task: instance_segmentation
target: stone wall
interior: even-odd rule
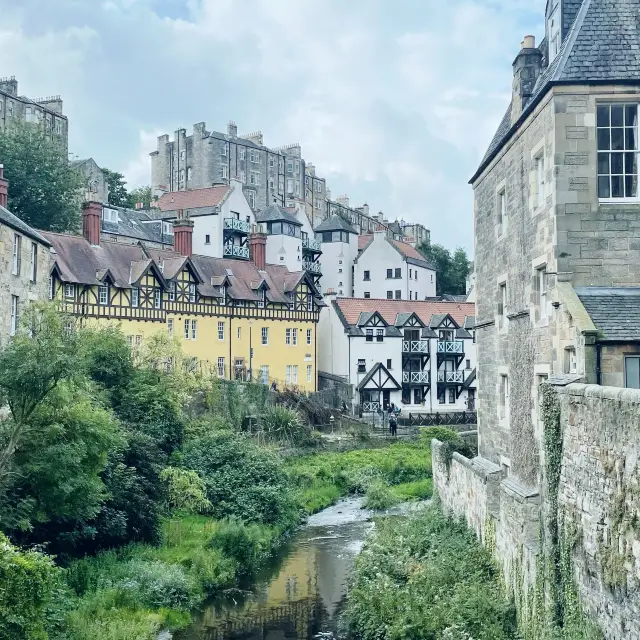
[[[555,388],[559,405],[562,442],[557,521],[560,525],[560,536],[568,545],[574,582],[583,607],[599,625],[607,640],[640,640],[640,390],[575,384]],[[529,596],[541,587],[537,577],[549,544],[543,521],[550,514],[547,493],[528,488],[513,477],[504,477],[505,470],[482,458],[468,460],[456,453],[448,463],[443,456],[443,445],[433,441],[433,474],[435,487],[445,511],[457,517],[465,517],[469,526],[487,546],[493,549],[503,572],[504,581],[520,608],[521,618],[530,630],[535,626],[535,609]]]

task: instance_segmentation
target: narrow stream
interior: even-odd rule
[[[344,604],[348,580],[356,557],[373,525],[370,512],[361,508],[361,499],[347,499],[311,517],[279,557],[274,559],[268,571],[257,582],[251,592],[237,592],[225,599],[211,602],[195,620],[191,627],[176,637],[182,640],[329,640],[337,637],[338,616]]]

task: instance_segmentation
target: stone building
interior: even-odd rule
[[[0,132],[8,126],[17,121],[39,123],[43,124],[47,133],[54,139],[60,141],[66,151],[68,147],[68,121],[63,112],[63,102],[59,96],[51,96],[44,98],[32,99],[18,95],[18,82],[15,76],[0,78]]]
[[[33,301],[49,299],[50,242],[10,212],[7,208],[8,181],[3,177],[3,166],[0,164],[0,346],[6,342],[16,331],[19,325],[21,315],[26,305]]]
[[[157,195],[167,192],[206,188],[219,184],[228,184],[231,179],[237,178],[242,184],[247,200],[254,211],[262,209],[274,202],[287,207],[295,207],[297,202],[304,203],[310,219],[323,215],[326,210],[326,185],[324,180],[316,175],[313,165],[307,165],[302,157],[301,146],[297,143],[278,148],[265,147],[262,131],[240,136],[235,122],[229,122],[226,133],[207,130],[205,123],[195,124],[191,136],[183,129],[177,130],[172,141],[167,134],[159,137],[157,150],[151,153],[152,186]]]
[[[80,195],[81,202],[97,201],[103,203],[108,203],[109,190],[107,181],[103,171],[97,164],[93,158],[72,160],[70,166],[79,173],[82,179],[83,183],[82,191]]]
[[[613,350],[611,325],[595,316],[598,307],[616,308],[617,322],[634,323],[625,317],[625,302],[635,300],[620,290],[640,286],[640,194],[638,190],[638,108],[640,104],[640,53],[637,47],[640,30],[636,18],[640,5],[639,0],[586,0],[547,3],[545,38],[537,48],[533,36],[526,36],[513,64],[513,98],[472,181],[476,206],[476,282],[480,389],[479,396],[480,453],[534,487],[539,480],[539,468],[531,463],[531,451],[539,451],[540,437],[537,417],[539,384],[554,374],[576,374],[591,382],[625,382],[625,376],[601,377],[629,367],[628,386],[638,385],[638,361],[625,362],[626,344],[640,337],[639,325],[619,337],[618,347]]]

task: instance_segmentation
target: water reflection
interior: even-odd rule
[[[345,500],[334,507],[312,517],[307,525],[295,538],[283,557],[274,560],[271,576],[260,581],[251,593],[239,594],[209,605],[186,633],[179,635],[184,640],[279,640],[284,639],[307,640],[333,638],[337,630],[337,622],[346,593],[347,583],[354,561],[373,525],[368,520],[370,514],[361,509],[359,500]]]

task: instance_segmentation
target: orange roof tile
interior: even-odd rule
[[[463,327],[465,317],[475,315],[475,303],[439,302],[398,300],[351,298],[337,298],[335,302],[348,324],[356,325],[361,313],[373,312],[378,311],[387,323],[395,325],[397,315],[401,313],[415,313],[429,327],[432,315],[439,315],[450,314],[459,325]]]
[[[359,235],[358,238],[358,250],[361,251],[365,249],[372,240],[373,238],[372,234],[367,234],[365,235]]]
[[[411,258],[416,260],[427,261],[425,257],[415,248],[409,244],[395,240],[389,240],[390,243],[404,255],[408,258]]]
[[[158,207],[163,211],[176,211],[182,209],[193,209],[216,206],[220,204],[230,188],[228,185],[217,186],[186,191],[171,192],[163,194],[158,201]]]

